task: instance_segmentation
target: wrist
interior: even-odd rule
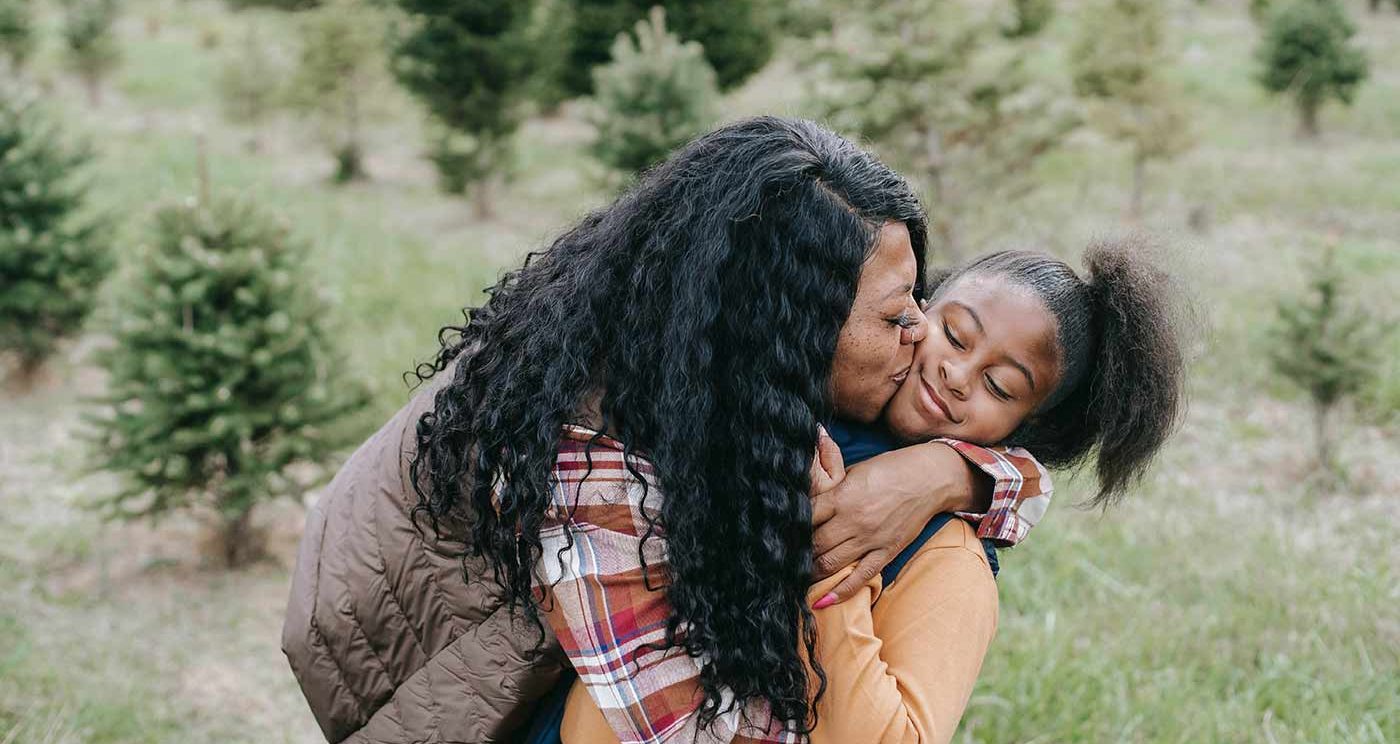
[[[915,446],[925,460],[925,472],[929,474],[930,490],[929,498],[937,507],[933,514],[947,512],[976,512],[982,510],[983,474],[970,463],[952,446],[943,442],[929,442]],[[990,488],[986,488],[987,494],[990,497]]]

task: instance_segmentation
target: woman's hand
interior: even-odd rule
[[[988,497],[991,490],[978,480],[978,475],[955,450],[945,444],[928,443],[890,451],[853,467],[827,489],[818,491],[814,477],[813,525],[816,579],[827,577],[849,564],[858,563],[854,572],[814,605],[817,610],[848,598],[892,561],[918,534],[931,517],[945,511],[974,510],[984,489]]]
[[[820,494],[829,492],[842,482],[846,476],[843,458],[839,448],[822,426],[818,424],[818,442],[811,468],[811,485],[809,495],[814,499]]]

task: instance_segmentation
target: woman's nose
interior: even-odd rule
[[[918,313],[916,322],[908,327],[901,330],[900,340],[901,344],[916,344],[920,342],[927,336],[928,328],[928,324],[922,313]]]

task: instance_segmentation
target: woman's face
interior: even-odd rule
[[[909,372],[913,357],[913,344],[923,338],[927,326],[913,296],[918,269],[908,230],[903,222],[888,222],[880,230],[875,248],[863,267],[851,312],[839,335],[832,371],[833,394],[838,415],[849,420],[868,423],[875,421]]]
[[[984,445],[995,444],[1009,435],[1046,399],[1060,381],[1055,322],[1046,306],[1030,291],[998,276],[973,275],[960,278],[927,308],[928,332],[915,351],[912,370],[884,413],[887,426],[900,440],[915,441],[944,436]]]

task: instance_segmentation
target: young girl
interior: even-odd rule
[[[925,311],[930,331],[917,350],[911,373],[885,411],[884,420],[891,432],[905,442],[944,436],[974,443],[1026,447],[1048,466],[1075,466],[1094,451],[1098,487],[1093,504],[1113,503],[1144,471],[1178,421],[1183,393],[1184,367],[1164,274],[1147,264],[1145,245],[1130,240],[1092,245],[1083,256],[1089,277],[1082,279],[1066,263],[1046,254],[1022,251],[996,252],[951,271],[939,282]]]
[[[943,275],[925,309],[929,334],[919,343],[911,371],[885,410],[883,421],[898,440],[913,443],[943,436],[973,443],[1026,446],[1048,465],[1073,466],[1093,453],[1098,484],[1093,504],[1115,503],[1145,470],[1177,422],[1181,408],[1184,366],[1164,276],[1146,263],[1142,245],[1129,241],[1094,245],[1084,255],[1087,279],[1053,256],[1025,251],[995,252]],[[850,601],[832,605],[820,601],[850,572],[849,568],[811,586],[809,598],[816,606],[817,654],[827,673],[812,742],[946,742],[952,737],[972,689],[970,681],[950,690],[950,681],[974,679],[996,626],[996,592],[981,545],[967,523],[954,519],[926,531],[896,562],[898,584],[889,571],[868,581]],[[561,732],[564,743],[618,740],[579,683],[567,705]],[[836,487],[845,475],[840,451],[825,437],[812,477],[814,495]],[[929,640],[949,633],[963,642],[930,644]]]

